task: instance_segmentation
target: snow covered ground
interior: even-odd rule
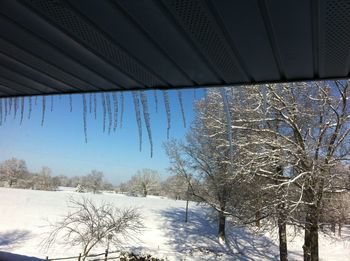
[[[134,206],[139,208],[144,218],[145,229],[136,241],[125,243],[124,250],[138,251],[173,260],[278,260],[278,248],[276,237],[270,233],[262,233],[258,234],[241,228],[232,228],[228,230],[227,236],[230,243],[226,245],[221,245],[216,238],[216,223],[208,221],[205,207],[190,204],[189,222],[184,224],[185,202],[150,196],[146,198],[129,197],[117,194],[105,193],[107,194],[82,194],[97,202],[101,201],[113,203],[118,207],[129,206]],[[55,192],[0,188],[0,251],[5,251],[23,255],[34,256],[41,258],[48,256],[52,258],[58,257],[75,256],[80,252],[79,248],[67,247],[57,244],[47,252],[40,248],[40,243],[47,234],[47,221],[53,222],[68,212],[67,200],[72,196],[77,199],[83,195],[70,190],[64,190]],[[346,231],[341,239],[320,235],[320,254],[321,260],[332,260],[337,261],[350,260],[350,231]],[[290,260],[302,260],[302,235],[297,235],[289,244],[289,250]],[[102,245],[99,249],[95,249],[94,253],[101,253],[106,248]]]

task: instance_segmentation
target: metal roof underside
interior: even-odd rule
[[[350,1],[344,0],[142,0],[0,0],[0,97],[104,91],[113,90],[188,88],[192,87],[245,84],[338,78],[347,78],[349,74],[350,28]]]

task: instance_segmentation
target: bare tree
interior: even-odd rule
[[[318,229],[324,194],[333,192],[339,174],[332,169],[338,164],[344,164],[349,161],[350,146],[349,139],[350,128],[349,85],[348,81],[336,81],[334,82],[323,82],[258,86],[250,88],[250,92],[244,93],[242,107],[235,110],[236,113],[244,113],[244,117],[233,121],[232,129],[246,132],[244,137],[242,136],[234,142],[244,156],[241,161],[242,169],[248,174],[254,173],[258,176],[265,178],[271,183],[264,189],[272,189],[276,191],[284,191],[281,195],[284,201],[276,201],[276,209],[286,208],[288,212],[299,211],[301,220],[292,220],[305,227],[304,260],[318,260]],[[283,171],[275,171],[278,166],[282,167]],[[285,196],[299,195],[295,198]],[[287,218],[293,219],[293,215],[289,215]],[[278,202],[289,203],[282,205]]]
[[[78,200],[71,198],[70,201],[72,211],[67,214],[61,221],[51,225],[52,230],[47,238],[42,243],[44,248],[49,249],[58,239],[63,241],[67,246],[76,246],[80,245],[82,247],[83,261],[87,257],[90,251],[96,246],[100,244],[114,244],[117,246],[124,242],[120,241],[134,239],[138,233],[142,232],[143,226],[142,219],[140,213],[134,208],[119,209],[109,204],[105,203],[98,205],[89,199],[85,198]]]
[[[103,172],[95,170],[92,170],[91,173],[86,176],[85,175],[82,179],[82,185],[87,189],[91,191],[95,194],[96,193],[101,189],[103,188]]]
[[[33,178],[34,186],[36,189],[43,190],[56,190],[59,184],[59,179],[56,177],[52,177],[52,170],[48,167],[42,167],[41,171],[36,175]]]
[[[227,139],[227,121],[221,96],[219,92],[212,91],[206,100],[196,103],[196,114],[194,123],[193,123],[184,143],[173,141],[168,142],[165,146],[166,152],[170,159],[170,172],[183,177],[187,180],[190,191],[197,200],[210,206],[218,213],[218,236],[220,240],[225,241],[226,219],[230,212],[231,207],[240,196],[236,193],[236,188],[239,184],[239,180],[234,178],[236,172],[231,160],[233,152]]]
[[[169,176],[163,183],[162,181],[162,192],[167,196],[176,200],[183,200],[187,199],[188,185],[186,178],[178,174],[177,174]]]
[[[28,173],[26,163],[24,160],[20,160],[16,158],[12,158],[7,160],[6,160],[1,164],[0,169],[1,178],[7,181],[7,182],[10,188],[11,187],[16,183],[18,179],[24,178],[25,174]]]
[[[129,184],[132,190],[137,193],[140,193],[145,197],[150,194],[158,192],[160,184],[160,178],[158,173],[156,170],[148,169],[143,169],[138,171],[137,170],[137,174],[133,176],[129,182]]]

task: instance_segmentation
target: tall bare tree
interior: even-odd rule
[[[318,233],[320,213],[322,208],[322,201],[324,194],[332,191],[339,173],[333,171],[334,166],[348,162],[350,149],[349,142],[350,125],[349,106],[349,83],[345,81],[336,81],[334,82],[323,82],[273,85],[252,87],[250,91],[244,99],[247,103],[241,108],[237,108],[237,112],[254,112],[234,121],[232,129],[246,132],[246,139],[241,137],[235,142],[245,156],[242,163],[254,170],[255,175],[276,180],[275,185],[271,184],[269,188],[285,191],[282,195],[288,195],[288,191],[292,191],[299,196],[294,200],[289,198],[288,213],[295,210],[302,211],[304,218],[298,221],[305,227],[304,260],[318,260]],[[271,171],[272,165],[284,167],[283,175],[278,175],[278,171]]]

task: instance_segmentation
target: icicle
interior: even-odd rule
[[[3,99],[1,97],[0,99],[0,127],[2,125],[3,119],[3,108],[2,103]]]
[[[120,101],[121,105],[121,109],[120,120],[120,128],[122,128],[123,122],[124,106],[124,95],[125,94],[121,93],[120,97],[121,99],[121,103]]]
[[[156,113],[158,113],[158,99],[157,90],[154,90],[154,94],[155,108]]]
[[[139,149],[141,152],[142,148],[142,131],[141,120],[140,107],[138,95],[136,91],[134,91],[132,92],[134,105],[135,111],[136,119],[138,127],[139,139]]]
[[[73,95],[69,94],[69,99],[70,107],[70,111],[71,113],[73,109],[73,105],[72,96]]]
[[[24,111],[24,101],[25,103],[24,97],[21,97],[21,112],[20,125],[21,125],[23,121]]]
[[[105,94],[103,93],[101,93],[101,98],[103,110],[103,132],[105,132],[106,126],[106,105]]]
[[[4,122],[6,122],[7,117],[8,113],[8,99],[5,99],[4,103],[6,104],[4,104],[5,110]]]
[[[94,117],[96,121],[97,115],[97,98],[95,92],[94,95]]]
[[[14,119],[16,119],[17,112],[18,108],[18,97],[15,97],[14,100]]]
[[[193,98],[196,99],[197,98],[197,94],[196,89],[193,89]]]
[[[46,103],[46,97],[44,96],[42,96],[42,117],[41,126],[43,126],[45,117]]]
[[[28,119],[32,118],[31,117],[32,107],[32,97],[30,96],[29,95],[28,100],[29,106]]]
[[[171,116],[170,105],[168,92],[165,89],[163,92],[164,103],[166,112],[167,120],[167,139],[169,139],[169,135],[171,124]]]
[[[83,123],[84,131],[85,143],[87,143],[87,116],[86,118],[87,114],[87,107],[85,94],[82,94],[83,104]]]
[[[13,100],[12,96],[9,100],[9,117],[11,115],[12,109]]]
[[[177,89],[178,97],[179,102],[182,115],[183,122],[184,128],[186,128],[186,124],[185,113],[183,103],[182,93],[179,89],[178,91]]]
[[[37,106],[37,100],[38,96],[35,96],[35,106]]]
[[[225,114],[226,116],[227,134],[228,135],[229,147],[230,158],[232,161],[233,156],[233,152],[232,137],[232,130],[231,115],[229,106],[227,93],[225,88],[220,88],[220,92],[223,100]]]
[[[89,98],[89,112],[91,115],[92,111],[92,93],[90,93]]]
[[[151,159],[153,156],[153,144],[151,128],[151,123],[149,111],[148,106],[148,102],[146,93],[143,91],[140,92],[140,97],[142,105],[144,118],[145,123],[148,134],[150,144],[151,152],[150,150]]]
[[[118,98],[117,93],[113,92],[112,94],[113,98],[114,110],[114,122],[113,131],[115,132],[117,128],[118,118]]]
[[[50,111],[53,112],[54,102],[54,97],[55,96],[51,95],[51,106]]]
[[[112,113],[112,107],[110,94],[109,93],[107,94],[106,95],[107,104],[108,114],[109,125],[108,130],[108,134],[110,134],[112,127],[113,118]]]

